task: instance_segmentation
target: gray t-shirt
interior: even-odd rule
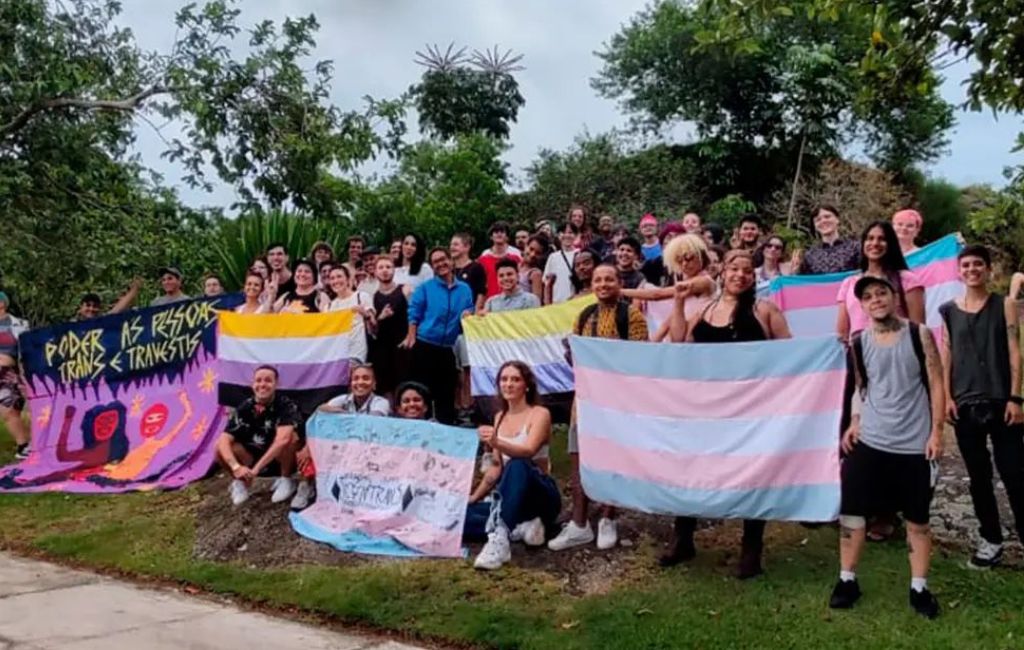
[[[860,333],[863,349],[864,365],[868,379],[860,421],[860,440],[870,447],[887,452],[901,454],[924,454],[931,431],[931,416],[929,399],[921,375],[921,367],[913,348],[910,328],[904,325],[894,344],[884,346],[877,343],[874,332],[869,329]]]
[[[190,300],[189,295],[181,294],[178,296],[171,297],[173,296],[162,295],[155,298],[150,302],[150,306],[159,306]]]
[[[344,394],[331,399],[326,403],[330,406],[342,409],[344,413],[355,414],[364,414],[385,417],[391,415],[391,408],[387,399],[372,393],[365,402],[361,406],[357,406],[353,395],[349,394]]]
[[[527,292],[520,289],[515,293],[509,296],[503,293],[498,294],[488,299],[485,304],[485,310],[489,312],[497,312],[521,310],[538,307],[540,306],[540,301],[538,297],[532,293]]]

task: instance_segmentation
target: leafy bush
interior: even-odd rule
[[[963,200],[962,190],[948,181],[940,179],[927,179],[920,188],[917,198],[917,208],[924,218],[920,242],[925,243],[934,240],[952,232],[962,232],[967,224],[967,210]]]

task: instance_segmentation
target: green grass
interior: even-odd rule
[[[662,572],[653,568],[655,549],[649,544],[639,544],[617,587],[607,594],[582,597],[565,595],[559,578],[546,572],[510,566],[492,575],[474,572],[468,562],[424,560],[336,567],[298,566],[274,570],[251,569],[241,564],[198,561],[191,554],[195,530],[193,512],[200,493],[195,487],[171,494],[136,494],[116,496],[77,496],[54,494],[0,496],[0,545],[83,565],[196,585],[213,592],[237,595],[258,603],[304,610],[399,633],[403,636],[484,647],[570,650],[576,648],[1019,648],[1024,647],[1024,575],[1013,570],[977,574],[962,568],[963,557],[936,555],[931,582],[943,605],[943,615],[934,622],[915,617],[905,602],[908,580],[905,551],[897,544],[870,547],[859,574],[866,596],[852,612],[831,612],[825,604],[836,575],[835,530],[823,529],[806,532],[787,526],[785,540],[769,546],[766,577],[743,584],[731,578],[723,564],[725,550],[704,550],[691,566]],[[1,430],[0,459],[11,458],[12,444]],[[555,468],[565,468],[564,454],[557,456]]]

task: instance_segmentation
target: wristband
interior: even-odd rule
[[[1024,406],[1024,397],[1013,395],[1009,396],[1009,401],[1019,406]]]

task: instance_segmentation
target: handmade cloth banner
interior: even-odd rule
[[[587,495],[594,501],[655,514],[776,520],[831,521],[839,514],[840,486],[838,435],[845,371],[845,352],[834,336],[747,343],[721,344],[658,344],[578,337],[570,339],[575,366],[581,479]]]
[[[788,276],[775,277],[770,286],[770,297],[783,311],[794,337],[827,335],[835,332],[838,312],[837,293],[844,279],[854,273],[849,272],[833,274]],[[938,308],[945,302],[964,294],[964,286],[959,278],[956,256],[962,248],[961,235],[954,233],[933,242],[906,256],[907,265],[919,278],[925,289],[926,325],[934,331],[940,329],[942,321]]]
[[[337,312],[306,314],[243,314],[224,312],[220,313],[218,335],[219,400],[221,404],[234,407],[250,396],[254,371],[261,365],[274,366],[278,372],[278,391],[295,401],[303,413],[310,414],[322,403],[344,391],[349,381],[350,339],[352,332],[353,316],[351,310]]]
[[[574,323],[579,313],[595,300],[592,295],[557,304],[531,309],[467,317],[462,320],[471,370],[471,387],[473,397],[497,395],[496,376],[501,364],[511,360],[520,360],[531,366],[537,380],[540,395],[557,395],[573,391],[573,371],[566,357],[566,340],[571,334]]]
[[[223,409],[217,404],[215,358],[217,309],[239,303],[236,295],[212,299],[191,300],[33,330],[22,335],[20,342],[32,414],[32,453],[20,464],[0,469],[0,491],[116,492],[181,487],[204,476],[213,462],[215,441],[224,424]]]
[[[329,544],[342,551],[395,556],[462,557],[462,533],[474,469],[478,440],[475,430],[446,426],[426,421],[356,415],[318,413],[307,422],[307,440],[317,472],[316,480],[317,496],[315,503],[301,512],[289,515],[294,531],[308,538]]]

